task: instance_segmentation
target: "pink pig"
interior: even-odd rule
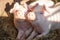
[[[25,19],[25,14],[27,10],[26,8],[22,8],[24,7],[20,5],[16,2],[14,5],[14,6],[10,11],[10,13],[13,13],[14,17],[14,24],[18,31],[17,39],[21,40],[29,35],[32,30],[32,28],[30,24],[25,20],[26,18]]]

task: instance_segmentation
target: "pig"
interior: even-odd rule
[[[47,35],[49,33],[50,30],[54,30],[54,29],[60,29],[60,5],[58,5],[59,3],[58,3],[54,6],[54,2],[53,1],[51,1],[52,2],[52,5],[47,5],[42,2],[43,4],[36,7],[34,11],[35,13],[33,13],[31,12],[27,14],[27,18],[29,21],[33,26],[37,26],[35,28],[38,27],[38,30],[41,28],[43,29],[43,30],[40,35],[37,36],[36,37],[41,37]],[[45,5],[45,9],[42,12],[40,10],[41,9],[41,6]],[[38,2],[35,3],[36,2],[32,3],[32,6],[37,3],[39,4]],[[28,38],[27,40],[30,40],[31,38]],[[43,13],[43,15],[41,13]],[[45,10],[45,9],[47,9]],[[39,28],[39,27],[41,27]],[[57,5],[58,5],[58,6]],[[54,26],[55,25],[55,26]],[[39,31],[38,31],[39,32]],[[33,34],[32,34],[33,35]]]
[[[18,30],[18,34],[16,39],[19,40],[25,40],[25,36],[26,38],[31,32],[33,28],[30,26],[33,26],[24,19],[26,19],[24,15],[26,14],[24,13],[28,10],[22,7],[24,6],[21,6],[17,1],[14,5],[14,6],[10,11],[10,13],[13,13],[14,17],[14,24],[17,30]]]
[[[46,10],[43,10],[42,12],[39,11],[38,9],[39,9],[39,7],[41,7],[41,5],[40,5],[36,7],[35,13],[30,13],[30,14],[27,14],[27,17],[30,23],[33,25],[38,27],[41,27],[43,29],[43,32],[40,35],[36,36],[38,38],[38,37],[41,37],[47,35],[49,33],[50,30],[54,30],[54,29],[60,29],[60,5],[58,5],[59,3],[56,4],[55,6],[52,7],[50,7],[50,5],[49,6],[46,6],[46,4],[42,4],[45,5],[45,8]],[[58,6],[56,7],[57,4]],[[48,10],[48,12],[46,10]],[[43,13],[43,15],[41,13]],[[40,9],[42,9],[40,8]],[[55,26],[54,26],[55,25]],[[38,29],[39,30],[39,29]]]
[[[27,17],[28,22],[29,22],[33,25],[34,29],[38,34],[39,35],[40,33],[40,37],[47,34],[49,31],[51,26],[50,22],[46,20],[46,18],[40,13],[44,13],[42,12],[40,12],[40,11],[42,7],[42,6],[39,5],[39,2],[37,7],[35,7],[35,9],[31,12],[30,12],[26,15]],[[32,40],[33,36],[32,37],[33,33],[35,35],[34,31],[27,39],[28,40]],[[33,3],[34,5],[36,4],[34,3]],[[33,5],[32,4],[32,6],[33,6]],[[36,34],[36,36],[37,36],[37,35]]]

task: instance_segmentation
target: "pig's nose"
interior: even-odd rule
[[[34,12],[29,12],[27,15],[27,19],[30,20],[35,20],[36,18],[36,16]]]

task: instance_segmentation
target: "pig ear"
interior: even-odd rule
[[[10,11],[10,13],[13,13],[14,9],[12,8]]]
[[[19,3],[17,1],[14,5],[14,8],[19,7]]]

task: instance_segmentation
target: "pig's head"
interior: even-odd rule
[[[32,20],[32,21],[36,19],[36,14],[33,12],[29,12],[26,16],[27,20]]]
[[[14,5],[14,6],[10,11],[10,13],[13,13],[14,17],[14,18],[19,19],[25,19],[25,15],[24,17],[25,14],[24,11],[25,11],[23,7],[19,5],[20,4],[16,2]]]

